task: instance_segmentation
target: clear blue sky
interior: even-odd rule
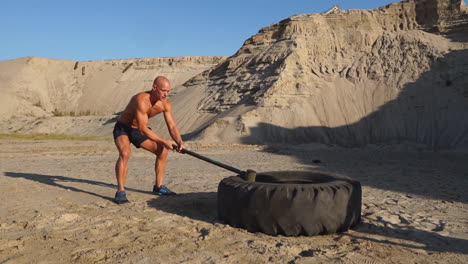
[[[5,60],[29,56],[76,60],[95,60],[152,57],[232,55],[241,47],[245,40],[254,35],[262,28],[280,21],[296,14],[320,13],[338,3],[342,9],[373,9],[398,0],[383,0],[342,1],[294,0],[188,0],[184,1],[176,0],[165,1],[151,0],[0,0],[0,60]]]

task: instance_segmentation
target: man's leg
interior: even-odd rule
[[[155,186],[160,189],[163,184],[164,176],[165,171],[167,162],[168,150],[165,148],[163,144],[159,144],[153,141],[149,140],[146,140],[140,144],[140,148],[141,147],[155,154],[156,155],[155,170],[155,175],[156,177]]]
[[[115,170],[118,187],[118,191],[124,191],[125,189],[125,183],[128,170],[128,161],[130,157],[131,150],[130,145],[130,141],[127,135],[119,135],[115,140],[115,144],[119,152],[119,157],[117,161],[115,166]]]

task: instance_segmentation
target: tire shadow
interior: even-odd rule
[[[159,196],[148,201],[147,203],[149,207],[169,213],[178,215],[183,217],[187,217],[192,219],[206,222],[212,224],[219,223],[217,209],[217,192],[198,192],[196,193],[184,193],[173,196]]]
[[[428,231],[417,229],[413,227],[403,226],[392,224],[385,221],[381,220],[376,223],[361,223],[352,229],[356,232],[350,233],[342,233],[339,237],[334,240],[338,241],[342,236],[347,236],[354,239],[364,240],[374,242],[400,246],[412,249],[419,249],[431,252],[450,252],[464,254],[468,254],[468,240],[457,238],[443,236],[435,232]],[[408,241],[408,243],[391,241],[387,239],[377,239],[369,237],[368,234],[374,235],[378,235],[391,238]],[[415,245],[414,242],[422,245]]]

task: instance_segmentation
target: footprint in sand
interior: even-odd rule
[[[80,217],[78,214],[72,213],[68,213],[64,214],[59,217],[54,221],[56,225],[62,225],[67,224],[72,222],[76,222]]]

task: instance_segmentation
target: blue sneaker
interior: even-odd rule
[[[120,204],[128,203],[129,201],[126,196],[126,195],[125,191],[118,191],[115,196],[114,201],[115,203]]]
[[[156,186],[153,187],[153,193],[159,195],[176,195],[176,193],[167,188],[167,187],[163,185],[159,188]]]

